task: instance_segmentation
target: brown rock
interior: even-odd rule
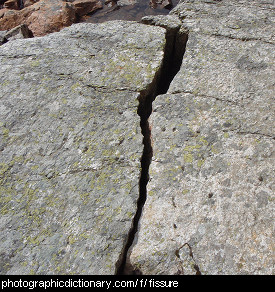
[[[26,7],[30,6],[39,1],[40,0],[25,0],[24,3],[24,7]]]
[[[21,24],[26,24],[33,33],[34,36],[41,36],[49,33],[58,31],[67,26],[69,26],[76,21],[76,16],[75,12],[74,7],[71,3],[60,0],[41,0],[21,10],[8,10],[0,20],[0,30],[8,30],[12,28]]]
[[[167,8],[172,5],[172,1],[170,0],[150,0],[150,4],[149,2],[150,7],[154,8],[154,9],[158,7],[159,6],[161,8]]]
[[[0,30],[9,30],[21,24],[26,24],[27,17],[28,18],[31,14],[34,10],[35,9],[33,9],[25,8],[27,9],[17,10],[5,9],[5,11],[1,18],[0,19]]]
[[[9,9],[5,8],[1,9],[0,10],[0,19],[4,16],[7,11],[9,11]]]
[[[98,9],[102,8],[102,4],[100,1],[96,0],[77,0],[73,2],[74,8],[75,6],[75,11],[78,16],[81,16],[86,15]]]
[[[52,0],[41,0],[29,7],[30,8],[34,7],[35,11],[27,19],[26,23],[32,31],[35,36],[41,36],[49,33],[58,31],[65,27],[69,26],[76,21],[76,17],[75,12],[72,4],[70,3],[59,0],[60,1]]]
[[[22,1],[18,0],[9,0],[5,2],[3,7],[5,8],[19,10],[20,8],[20,2]]]

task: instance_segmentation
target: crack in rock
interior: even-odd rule
[[[180,254],[181,249],[183,249],[186,245],[188,249],[188,255],[191,259],[192,263],[193,261],[192,266],[195,271],[196,271],[196,275],[201,275],[201,272],[197,263],[194,257],[191,245],[187,242],[183,244],[180,248],[175,251],[175,254],[177,258],[181,261],[182,261],[182,258]],[[183,271],[183,266],[181,270]],[[187,253],[187,251],[184,252]],[[189,259],[188,261],[190,261]]]
[[[148,17],[144,17],[142,22],[149,25],[153,25],[162,27],[166,29],[166,44],[164,50],[163,62],[153,81],[148,89],[141,92],[139,96],[139,105],[137,113],[140,117],[140,125],[143,136],[143,141],[144,147],[141,162],[141,172],[139,184],[139,198],[137,204],[137,210],[133,220],[132,226],[129,232],[127,241],[116,266],[116,275],[131,274],[141,274],[140,271],[133,269],[128,259],[131,248],[138,230],[139,221],[141,216],[143,207],[146,201],[147,193],[147,184],[149,180],[149,169],[153,154],[153,149],[151,143],[151,130],[148,120],[152,111],[152,104],[156,96],[167,92],[170,84],[180,68],[185,50],[188,37],[187,31],[182,28],[180,20],[176,17],[172,17],[174,21],[168,20],[168,16],[152,16]]]

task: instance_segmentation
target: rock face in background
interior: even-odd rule
[[[12,28],[21,24],[26,24],[33,33],[34,36],[41,36],[51,32],[59,31],[61,29],[74,23],[76,19],[75,11],[72,4],[59,0],[42,0],[21,10],[7,10],[0,20],[0,30],[8,30]]]
[[[13,9],[19,10],[20,8],[20,0],[9,0],[5,1],[5,2],[3,6],[4,8]]]
[[[165,40],[165,29],[141,24],[117,21],[98,25],[88,24],[74,25],[59,32],[44,37],[12,41],[0,47],[1,72],[0,111],[0,176],[1,212],[0,231],[1,237],[0,270],[1,274],[114,274],[120,261],[136,209],[139,194],[140,162],[143,151],[143,139],[140,126],[140,118],[137,113],[139,100],[149,94],[160,68],[163,59]]]
[[[8,30],[21,24],[26,24],[33,33],[34,36],[41,36],[52,32],[56,32],[65,27],[69,26],[77,21],[78,17],[92,12],[102,7],[101,2],[96,0],[78,0],[74,1],[52,0],[42,0],[38,1],[26,1],[24,7],[26,8],[19,10],[11,10],[14,9],[19,9],[14,6],[5,6],[8,2],[5,3],[2,15],[0,15],[0,30]]]
[[[101,8],[102,8],[102,4],[100,1],[94,0],[95,1],[87,0],[77,0],[73,2],[74,7],[77,15],[81,17]]]
[[[133,247],[129,255],[129,265],[144,274],[273,274],[274,224],[274,72],[274,15],[274,1],[184,1],[171,12],[183,19],[183,25],[189,32],[186,50],[180,70],[172,82],[167,93],[156,97],[150,121],[153,156],[150,168],[150,178],[147,188],[147,197]]]

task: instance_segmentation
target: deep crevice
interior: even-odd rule
[[[139,105],[137,113],[140,117],[140,125],[143,138],[143,143],[144,147],[141,159],[141,173],[139,183],[139,198],[137,202],[137,208],[136,213],[133,219],[132,226],[129,232],[126,243],[122,251],[121,256],[116,265],[116,275],[122,275],[129,274],[133,275],[140,274],[142,272],[131,266],[128,260],[129,255],[129,251],[133,244],[138,228],[139,222],[147,196],[147,184],[149,180],[149,169],[153,154],[153,150],[151,142],[151,131],[148,119],[150,117],[152,110],[152,104],[157,95],[164,94],[166,93],[173,79],[179,70],[180,69],[188,37],[187,33],[180,31],[180,26],[176,29],[172,29],[166,28],[166,44],[164,50],[163,62],[159,72],[157,72],[153,81],[147,89],[140,93],[139,100]]]

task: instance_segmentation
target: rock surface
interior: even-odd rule
[[[24,25],[20,25],[10,30],[6,31],[0,31],[0,45],[1,45],[9,41],[17,39],[29,38],[33,37],[33,35],[31,31],[29,30],[27,26],[23,24]]]
[[[147,187],[147,197],[134,243],[128,256],[128,266],[144,274],[273,274],[274,246],[274,97],[275,90],[274,83],[274,1],[191,1],[185,0],[171,12],[183,20],[183,25],[189,32],[186,50],[180,70],[173,80],[166,94],[157,96],[153,104],[153,112],[150,117],[151,141],[153,152],[152,162],[150,166],[150,177]]]
[[[78,24],[44,37],[12,41],[0,47],[1,104],[0,109],[0,190],[1,197],[0,246],[0,274],[114,274],[120,261],[136,209],[139,194],[140,162],[143,150],[143,139],[140,126],[140,118],[137,113],[139,103],[138,99],[144,98],[151,89],[161,66],[164,52],[165,38],[165,29],[131,22],[116,21],[99,25],[89,24]]]
[[[110,274],[119,273],[166,274],[273,274],[274,226],[274,77],[274,1],[184,0],[167,16],[148,16],[141,21],[148,25],[120,21],[105,23],[99,25],[79,24],[42,38],[11,41],[0,48],[0,196],[0,264],[0,274]]]
[[[73,3],[75,10],[76,14],[81,17],[81,16],[86,15],[93,12],[94,11],[99,9],[102,8],[102,4],[100,1],[96,0],[90,1],[92,0],[77,0],[73,2]]]
[[[20,8],[20,0],[9,0],[5,1],[5,2],[3,6],[4,8],[13,9],[19,10]]]

